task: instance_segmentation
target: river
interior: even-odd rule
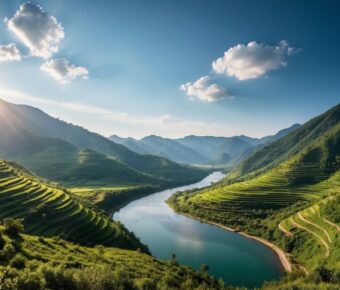
[[[161,259],[170,259],[173,253],[176,254],[178,260],[181,264],[190,266],[198,270],[202,264],[208,264],[209,272],[217,278],[221,277],[227,284],[235,286],[256,287],[261,286],[263,282],[282,277],[283,271],[279,259],[272,250],[260,243],[233,232],[227,231],[216,226],[200,222],[185,216],[175,213],[165,202],[171,195],[178,191],[204,187],[220,180],[225,176],[220,172],[214,172],[198,183],[161,191],[139,199],[128,204],[113,215],[113,219],[120,221],[140,238],[141,242],[147,245],[154,256]]]

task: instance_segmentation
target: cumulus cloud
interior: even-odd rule
[[[286,41],[281,41],[277,46],[271,46],[266,44],[253,41],[248,43],[247,45],[239,44],[228,49],[224,54],[224,56],[219,58],[212,63],[212,67],[215,72],[221,74],[225,74],[228,76],[233,76],[240,80],[255,79],[267,73],[268,71],[276,69],[286,65],[286,60],[295,50],[294,48],[290,47]]]
[[[15,44],[11,43],[12,44],[4,45],[0,45],[0,62],[5,61],[17,61],[21,60],[21,56],[20,52],[16,46]]]
[[[204,102],[212,102],[223,99],[229,98],[233,98],[226,89],[214,83],[215,84],[211,84],[209,83],[210,79],[209,76],[204,76],[194,82],[189,82],[181,85],[180,89],[185,92],[189,96],[190,96],[192,100],[197,99]]]
[[[29,49],[32,56],[36,56],[44,58],[49,58],[54,53],[58,51],[58,44],[65,36],[63,27],[54,16],[48,15],[41,6],[30,2],[28,2],[21,5],[19,9],[12,18],[5,20],[9,30],[13,32]]]
[[[51,76],[58,81],[62,83],[68,83],[72,80],[77,78],[78,77],[82,77],[83,79],[87,79],[89,74],[89,72],[87,68],[79,66],[77,66],[71,63],[67,59],[63,58],[58,58],[56,59],[52,59],[47,61],[41,66],[41,70],[47,73]]]

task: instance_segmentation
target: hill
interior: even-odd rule
[[[158,180],[146,174],[141,173],[118,161],[92,150],[86,149],[79,149],[71,144],[61,139],[57,139],[33,136],[35,135],[17,129],[15,133],[9,132],[10,128],[6,126],[1,126],[2,123],[0,115],[0,133],[3,137],[0,141],[0,158],[15,161],[39,176],[62,184],[66,186],[71,186],[80,185],[84,186],[105,185],[127,185],[153,183],[159,182]]]
[[[95,290],[118,289],[126,290],[159,289],[197,289],[204,286],[210,285],[210,289],[221,289],[216,281],[206,273],[196,271],[179,265],[176,260],[168,261],[161,261],[143,253],[115,248],[107,248],[100,246],[93,248],[85,247],[57,238],[44,238],[21,233],[13,233],[14,223],[7,220],[4,225],[0,225],[0,277],[1,289],[8,290],[25,290],[29,289],[42,290]]]
[[[288,252],[296,270],[299,266],[307,273],[314,271],[318,266],[322,265],[334,270],[339,268],[339,220],[338,213],[326,214],[326,209],[335,206],[334,201],[338,203],[340,190],[340,105],[313,119],[286,136],[256,152],[233,171],[231,175],[220,183],[202,190],[176,194],[169,200],[169,204],[178,211],[211,221],[270,240]]]
[[[95,245],[99,244],[109,246],[117,246],[122,248],[133,249],[141,248],[146,252],[146,248],[128,231],[120,224],[110,220],[108,216],[80,200],[60,187],[54,187],[37,179],[24,169],[15,164],[4,161],[0,161],[0,220],[7,218],[17,218],[22,219],[28,233],[47,237],[56,236],[85,245]]]
[[[265,144],[268,144],[277,140],[300,126],[296,124],[288,128],[281,130],[277,134],[260,138],[253,138],[246,136],[221,137],[207,136],[187,136],[183,138],[176,139],[172,139],[151,135],[139,140],[131,138],[123,138],[116,135],[111,135],[110,140],[123,145],[131,150],[141,154],[151,154],[164,157],[179,163],[209,165],[225,165],[230,166],[239,162],[245,159]]]
[[[119,144],[117,144],[102,136],[75,125],[67,123],[52,117],[40,110],[26,105],[16,105],[0,100],[0,128],[4,135],[0,142],[2,147],[6,147],[10,154],[14,151],[21,153],[21,142],[5,141],[14,139],[23,140],[34,137],[46,138],[61,139],[80,149],[89,149],[108,156],[135,170],[145,174],[151,175],[166,182],[185,183],[195,182],[207,174],[199,169],[180,165],[167,159],[149,155],[141,155],[134,152]],[[35,144],[33,139],[32,147]],[[125,172],[128,169],[124,167]]]
[[[338,105],[321,115],[311,120],[299,128],[298,128],[291,133],[277,141],[266,146],[261,150],[257,152],[238,166],[236,170],[232,173],[237,176],[243,175],[261,169],[261,170],[272,167],[286,159],[303,150],[307,147],[323,134],[330,130],[339,123],[340,117],[340,105]]]

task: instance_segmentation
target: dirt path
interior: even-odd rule
[[[324,221],[330,225],[336,228],[339,233],[340,231],[340,227],[336,224],[322,217],[321,217],[323,220]]]
[[[285,228],[284,227],[281,223],[280,223],[278,227],[280,231],[281,230],[287,237],[290,237],[294,235],[290,232],[290,231]]]
[[[296,227],[306,231],[310,233],[319,239],[323,245],[324,245],[326,249],[326,253],[325,256],[328,257],[330,253],[329,247],[327,243],[323,240],[323,238],[314,232],[303,226],[294,221],[292,217],[290,219],[292,224]]]
[[[327,230],[326,230],[320,226],[310,221],[305,219],[301,214],[301,212],[299,212],[298,215],[300,219],[304,222],[309,224],[320,229],[320,230],[324,232],[330,244],[331,242],[332,244],[332,241],[329,234]]]

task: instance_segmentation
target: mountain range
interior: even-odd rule
[[[151,155],[141,155],[98,134],[89,131],[83,128],[52,117],[36,108],[25,105],[18,105],[0,100],[0,158],[15,161],[42,177],[66,184],[103,184],[108,183],[112,185],[126,184],[151,183],[156,184],[193,182],[200,179],[207,173],[199,169],[178,164],[165,158]]]
[[[123,145],[131,150],[140,154],[150,154],[160,156],[171,160],[175,162],[189,164],[212,165],[225,165],[230,166],[245,159],[257,150],[265,145],[275,141],[283,137],[301,126],[299,124],[295,124],[290,127],[279,131],[277,134],[260,138],[254,138],[242,135],[240,136],[226,137],[204,136],[196,136],[192,135],[176,139],[171,139],[153,135],[145,137],[139,140],[132,138],[123,138],[113,134],[109,138],[116,143]]]

